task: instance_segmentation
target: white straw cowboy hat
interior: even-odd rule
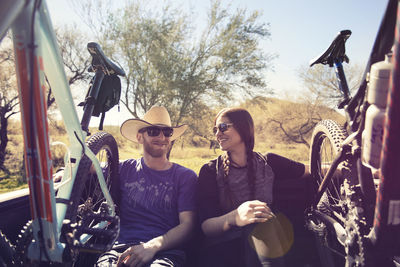
[[[159,106],[152,106],[145,114],[142,119],[128,119],[121,125],[120,130],[121,134],[126,138],[134,142],[138,143],[137,136],[138,130],[148,127],[152,126],[171,127],[174,129],[173,134],[170,138],[171,142],[179,137],[184,133],[188,126],[186,125],[172,126],[169,114],[165,107]]]

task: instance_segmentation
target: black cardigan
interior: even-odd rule
[[[219,199],[216,178],[216,159],[215,159],[204,165],[203,165],[199,173],[198,194],[197,192],[198,200],[198,211],[200,223],[209,218],[216,217],[223,215],[219,205]],[[304,175],[305,168],[304,164],[289,159],[273,153],[267,153],[265,156],[267,162],[274,172],[275,180],[298,178]]]

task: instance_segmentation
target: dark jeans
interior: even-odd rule
[[[252,224],[235,230],[223,235],[222,237],[214,238],[207,238],[199,257],[199,266],[216,267],[284,267],[285,263],[284,254],[275,253],[273,256],[267,256],[262,254],[262,249],[255,249],[256,244],[250,241],[252,237],[258,240],[259,236],[257,224]]]
[[[183,267],[186,259],[185,253],[180,250],[175,249],[173,250],[162,251],[156,254],[152,261],[145,266],[147,267]],[[121,254],[128,248],[134,244],[126,245],[122,245],[120,244],[115,246],[112,250],[101,255],[96,263],[96,267],[113,267],[117,265],[118,259]]]

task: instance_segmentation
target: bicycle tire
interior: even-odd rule
[[[21,230],[15,245],[15,249],[14,264],[9,266],[22,267],[70,267],[74,266],[72,262],[66,263],[61,263],[42,261],[36,261],[38,260],[31,261],[28,257],[28,247],[32,242],[34,238],[32,221],[30,219],[24,226]]]
[[[310,170],[315,186],[318,188],[337,154],[343,141],[347,136],[347,132],[336,122],[332,120],[322,120],[315,126],[312,136],[310,154]],[[341,193],[341,188],[345,180],[340,176],[335,176],[329,183],[326,190],[323,194],[317,206],[318,210],[326,214],[334,217],[339,214],[341,216],[346,217],[345,211],[342,206],[345,197]],[[342,245],[336,242],[336,236],[326,229],[326,226],[321,225],[317,222],[317,226],[322,228],[324,232],[319,231],[317,235],[321,246],[319,251],[322,262],[327,266],[343,266],[346,254]]]
[[[3,234],[0,229],[0,267],[7,266],[12,266],[14,265],[14,261],[15,249],[14,247],[4,234]]]
[[[90,168],[92,164],[91,160],[85,156],[81,160],[78,169],[75,182],[73,188],[70,199],[71,201],[66,213],[66,219],[69,219],[73,223],[82,221],[85,214],[89,209],[94,212],[99,212],[101,204],[105,199],[100,187],[96,174],[90,173]],[[89,138],[86,145],[91,149],[98,159],[105,173],[104,177],[109,191],[116,205],[116,210],[118,214],[117,205],[118,207],[119,199],[117,192],[119,188],[119,165],[118,146],[113,136],[105,132],[98,132]],[[78,266],[84,266],[93,265],[96,259],[96,254],[92,253],[85,253],[78,256]],[[98,242],[93,236],[88,242],[92,244]],[[89,227],[97,222],[94,221],[84,224]]]
[[[332,120],[323,120],[318,123],[314,129],[312,136],[312,140],[310,152],[310,172],[316,186],[319,186],[337,154],[339,152],[340,146],[347,136],[347,132],[336,122]],[[334,177],[330,182],[318,205],[318,208],[325,213],[330,213],[338,208],[342,199],[340,189],[343,183],[342,177]]]
[[[34,263],[28,258],[27,254],[29,245],[32,243],[34,237],[33,235],[32,222],[30,219],[24,226],[21,230],[18,236],[15,247],[16,254],[16,266],[39,266],[39,263]]]

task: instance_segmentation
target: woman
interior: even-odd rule
[[[201,228],[205,237],[205,242],[203,253],[200,258],[204,261],[201,266],[283,266],[282,259],[283,254],[279,234],[279,229],[267,233],[270,243],[261,245],[261,254],[259,247],[255,246],[255,242],[248,242],[249,238],[254,240],[254,227],[263,223],[276,221],[275,216],[271,209],[274,174],[265,157],[253,151],[254,145],[254,123],[249,112],[241,108],[228,108],[220,111],[216,116],[213,130],[220,147],[225,153],[202,167],[199,174],[199,213]],[[275,161],[280,164],[280,160],[275,157]],[[275,227],[280,225],[273,223]],[[249,247],[249,243],[254,245]],[[300,171],[304,172],[304,168]]]

